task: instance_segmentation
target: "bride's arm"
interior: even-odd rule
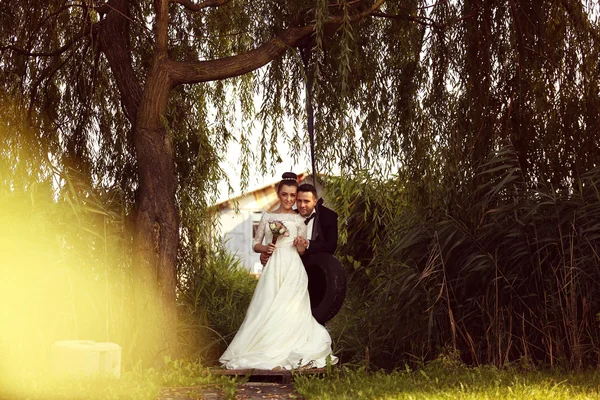
[[[275,248],[276,247],[274,244],[270,243],[268,245],[256,244],[254,245],[253,250],[258,253],[264,253],[271,254]]]
[[[276,246],[272,244],[264,245],[262,243],[264,237],[267,224],[267,218],[266,213],[264,213],[259,223],[256,234],[254,240],[253,250],[258,253],[264,253],[271,254]]]

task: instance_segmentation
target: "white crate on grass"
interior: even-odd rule
[[[109,342],[97,342],[89,340],[66,340],[56,342],[52,345],[51,352],[52,370],[59,375],[83,375],[87,376],[104,375],[112,375],[119,379],[120,376],[121,360],[121,348],[118,344]]]

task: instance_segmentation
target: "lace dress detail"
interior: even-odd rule
[[[239,330],[220,360],[221,364],[229,369],[272,369],[276,367],[287,369],[303,367],[325,367],[328,357],[333,365],[339,360],[332,355],[330,334],[312,316],[308,291],[308,279],[300,257],[293,243],[295,237],[306,237],[307,228],[303,218],[298,214],[265,213],[258,226],[254,243],[269,244],[273,236],[268,225],[269,221],[281,221],[286,227],[290,235],[280,235],[277,240],[275,249],[265,267],[256,288],[244,320]]]
[[[253,242],[253,246],[257,244],[267,244],[271,242],[273,236],[271,230],[268,226],[270,222],[280,221],[284,224],[288,231],[286,235],[279,236],[276,246],[282,240],[282,245],[289,240],[283,240],[285,238],[291,238],[293,243],[293,239],[296,237],[306,238],[307,232],[307,227],[304,223],[304,218],[298,214],[294,213],[292,214],[264,213],[259,223]]]

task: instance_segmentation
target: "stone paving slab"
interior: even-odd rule
[[[326,368],[310,368],[312,369],[297,370],[293,372],[286,370],[267,370],[249,369],[241,370],[211,369],[211,374],[217,375],[247,377],[248,381],[240,386],[236,392],[235,399],[240,400],[281,399],[285,400],[292,399],[303,399],[295,390],[291,383],[293,375],[320,375],[325,374]],[[168,388],[162,389],[156,400],[225,400],[227,397],[220,385],[206,385],[202,386]]]
[[[241,385],[237,391],[234,398],[237,400],[260,400],[264,399],[299,400],[304,400],[304,398],[298,394],[292,384],[288,384],[264,382],[248,382]],[[156,400],[225,400],[226,396],[222,389],[215,387],[198,386],[200,387],[190,387],[168,388],[162,389]]]
[[[195,387],[184,387],[168,388],[162,389],[157,397],[157,400],[218,400],[227,399],[223,391],[220,387],[215,387],[197,386]]]
[[[298,394],[292,384],[253,382],[249,382],[242,385],[240,389],[236,392],[235,399],[238,400],[248,400],[271,399],[284,399],[286,400],[291,399],[302,400],[304,398]]]

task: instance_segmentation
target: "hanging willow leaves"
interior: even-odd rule
[[[211,229],[200,221],[224,174],[219,166],[229,145],[237,141],[243,150],[239,174],[245,184],[256,169],[267,172],[279,156],[275,139],[290,140],[295,158],[309,151],[305,133],[285,131],[284,121],[288,117],[300,128],[304,119],[304,75],[296,47],[311,50],[308,72],[313,74],[318,171],[339,172],[361,179],[394,178],[393,188],[381,194],[384,200],[402,192],[403,201],[424,212],[482,188],[487,177],[477,172],[504,143],[510,143],[517,157],[519,191],[546,184],[568,193],[583,174],[599,164],[597,140],[600,125],[598,5],[590,1],[481,1],[355,0],[323,1],[162,0],[133,3],[125,0],[85,1],[44,0],[0,4],[0,72],[3,128],[11,134],[0,137],[1,151],[15,162],[3,172],[3,184],[14,187],[26,176],[35,179],[77,170],[79,179],[96,188],[120,188],[129,225],[133,227],[134,266],[142,284],[155,289],[162,314],[174,315],[177,260],[190,260],[189,251]],[[27,157],[16,157],[14,147],[31,149]],[[251,138],[253,121],[263,129],[257,139]],[[503,185],[514,183],[512,177],[491,191],[503,195]],[[255,111],[253,101],[256,93],[263,99]],[[45,166],[35,172],[32,159]],[[67,182],[58,178],[56,184],[61,190]]]

